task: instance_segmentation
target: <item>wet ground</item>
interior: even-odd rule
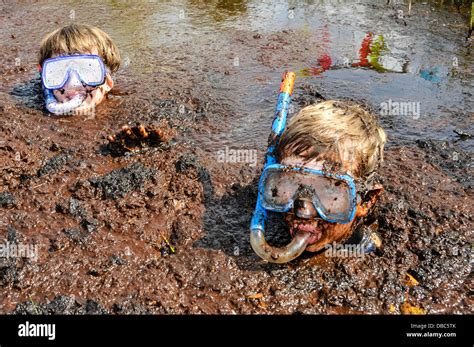
[[[473,313],[472,251],[473,55],[466,37],[467,4],[454,5],[431,1],[414,2],[409,16],[407,3],[375,1],[349,1],[302,2],[216,1],[210,4],[197,1],[94,4],[41,2],[36,5],[1,5],[0,53],[3,63],[0,69],[0,237],[10,244],[35,245],[39,251],[37,259],[0,258],[0,313],[389,313]],[[386,190],[372,219],[377,221],[384,248],[362,258],[330,258],[322,254],[307,254],[287,265],[263,264],[250,248],[248,228],[256,197],[256,189],[281,74],[285,68],[298,72],[292,112],[319,99],[350,98],[364,101],[376,109],[389,100],[421,103],[419,115],[379,115],[390,139],[381,173]],[[47,117],[43,110],[35,60],[41,37],[55,27],[74,21],[100,26],[116,40],[125,63],[115,78],[116,87],[106,102],[98,108],[95,116]],[[135,126],[138,121],[168,135],[131,152],[110,144],[108,136],[119,133],[123,125]],[[383,61],[386,71],[356,67],[360,46],[369,31],[383,36],[388,48]],[[226,148],[256,151],[259,164],[220,161],[218,153]],[[283,243],[289,239],[277,221],[270,240]],[[321,72],[323,57],[330,55],[334,68]]]

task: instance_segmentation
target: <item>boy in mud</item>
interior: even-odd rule
[[[278,143],[276,150],[278,163],[263,172],[260,182],[260,203],[266,210],[283,213],[293,239],[289,245],[281,248],[273,247],[267,244],[262,233],[252,240],[252,246],[259,256],[270,262],[282,263],[290,261],[300,255],[304,250],[317,252],[334,242],[339,243],[346,242],[372,208],[383,190],[382,186],[374,183],[374,174],[379,164],[383,159],[383,148],[386,141],[386,135],[373,114],[353,101],[326,101],[304,108],[290,120]],[[360,246],[367,252],[381,245],[380,237],[366,229],[359,237]]]
[[[42,39],[39,55],[39,68],[41,75],[46,107],[48,111],[54,114],[69,115],[89,113],[99,104],[103,101],[106,95],[113,87],[112,73],[116,72],[120,65],[120,55],[117,47],[110,37],[104,32],[96,27],[80,24],[72,24],[58,29],[47,35]]]

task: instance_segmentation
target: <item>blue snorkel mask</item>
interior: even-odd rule
[[[312,203],[321,218],[332,223],[346,224],[353,220],[356,210],[357,198],[357,192],[354,180],[348,175],[341,175],[329,173],[325,171],[312,169],[304,167],[299,167],[277,164],[272,164],[265,167],[261,176],[259,184],[259,198],[261,206],[266,210],[283,213],[289,212],[293,207],[297,196],[305,195]]]
[[[285,128],[295,77],[294,72],[285,72],[282,80],[270,137],[264,168],[259,183],[257,201],[250,228],[251,232],[250,237],[252,248],[264,260],[274,263],[286,263],[301,255],[308,245],[312,236],[309,232],[297,232],[290,243],[284,248],[271,247],[265,240],[264,234],[267,211],[284,213],[290,211],[293,207],[296,196],[305,191],[313,204],[320,218],[333,223],[346,224],[351,222],[355,217],[357,205],[357,191],[355,182],[351,176],[334,174],[325,171],[296,166],[288,166],[277,163],[276,150],[281,136]]]
[[[96,87],[102,85],[105,81],[107,70],[102,60],[98,55],[83,54],[81,55],[76,55],[60,56],[44,60],[41,70],[41,77],[46,107],[48,111],[52,113],[65,115],[70,114],[76,108],[80,106],[86,97],[86,93],[78,94],[68,101],[60,102],[54,96],[53,91],[64,87],[68,81],[74,85],[86,85],[92,87]]]

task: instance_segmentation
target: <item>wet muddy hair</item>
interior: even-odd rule
[[[279,161],[290,156],[297,156],[302,158],[305,163],[314,159],[321,160],[326,160],[339,165],[339,167],[349,165],[351,172],[359,178],[368,178],[383,160],[383,153],[384,145],[387,139],[385,132],[379,124],[373,113],[367,108],[353,101],[332,101],[323,102],[305,107],[288,122],[287,128],[282,135],[277,148],[277,154]]]
[[[71,24],[57,29],[44,37],[40,45],[39,60],[40,67],[44,61],[54,55],[81,54],[92,51],[96,47],[99,56],[103,59],[105,65],[109,68],[111,72],[116,72],[120,65],[120,55],[117,46],[107,34],[99,28],[83,24]]]

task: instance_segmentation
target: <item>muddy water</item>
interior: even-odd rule
[[[35,5],[1,5],[0,125],[1,137],[0,233],[8,241],[38,246],[38,260],[10,259],[0,261],[1,312],[109,313],[404,313],[415,307],[429,313],[472,313],[470,271],[472,216],[472,139],[460,138],[454,131],[473,134],[473,55],[465,40],[467,8],[430,2],[413,2],[411,17],[403,2],[387,7],[384,1],[363,1],[348,5],[345,1],[303,2],[218,1],[206,4],[199,1],[88,4],[73,2],[40,2]],[[380,119],[390,138],[383,174],[386,191],[376,215],[385,248],[362,259],[342,259],[309,254],[285,266],[262,264],[249,248],[248,227],[255,200],[255,187],[271,122],[281,72],[287,68],[298,73],[292,112],[320,98],[352,98],[366,102],[376,109],[390,100],[419,103],[419,113],[410,115],[380,114]],[[99,26],[114,38],[121,52],[124,64],[115,77],[116,89],[94,117],[50,118],[43,113],[36,72],[36,56],[40,38],[54,28],[75,21]],[[177,137],[164,146],[131,155],[117,156],[108,149],[106,136],[117,132],[123,124],[141,122],[174,129]],[[383,60],[385,72],[351,66],[358,62],[361,43],[369,32],[383,36],[387,47]],[[218,162],[218,151],[227,148],[256,151],[259,164]],[[289,239],[276,220],[271,240],[283,243]],[[320,72],[318,60],[329,55],[333,68]],[[407,274],[416,279],[416,285],[407,281]]]

